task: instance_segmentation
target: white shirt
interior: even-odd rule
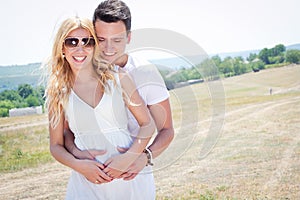
[[[139,93],[141,97],[144,101],[146,105],[153,105],[161,102],[169,98],[169,93],[164,82],[164,81],[155,65],[145,60],[128,55],[128,60],[126,64],[122,69],[130,74],[134,81],[137,87]],[[137,134],[139,129],[138,123],[130,111],[127,108],[128,118],[128,128],[130,132],[131,132],[133,136]]]

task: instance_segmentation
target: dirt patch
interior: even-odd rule
[[[190,148],[181,158],[166,169],[156,172],[155,176],[157,181],[157,191],[159,197],[174,198],[174,197],[199,198],[199,194],[210,195],[217,199],[299,199],[300,195],[300,185],[298,184],[300,179],[300,140],[299,136],[300,120],[300,97],[292,97],[288,99],[247,106],[230,112],[227,112],[223,132],[217,144],[210,154],[205,158],[201,160],[197,157],[204,138],[203,134],[199,134]]]
[[[1,199],[9,199],[13,200],[22,199],[64,199],[64,197],[66,186],[70,172],[70,169],[56,162],[54,162],[46,165],[42,165],[36,168],[28,169],[12,173],[1,174],[1,180],[0,187]]]

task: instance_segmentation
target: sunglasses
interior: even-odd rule
[[[95,46],[95,42],[94,38],[90,37],[88,38],[66,38],[64,42],[64,45],[65,47],[70,49],[78,47],[79,41],[81,45],[82,46],[87,48],[91,48]]]

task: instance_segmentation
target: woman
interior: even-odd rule
[[[155,199],[154,185],[150,185],[146,174],[142,174],[129,182],[119,178],[144,150],[154,131],[155,126],[146,107],[137,92],[135,86],[130,78],[126,73],[114,72],[111,66],[98,59],[98,42],[91,21],[87,19],[81,19],[76,17],[65,20],[61,25],[56,35],[52,52],[51,60],[48,65],[50,69],[50,75],[46,92],[46,101],[49,114],[50,149],[54,158],[63,164],[74,169],[68,184],[66,199]],[[67,121],[70,128],[75,136],[75,143],[82,150],[105,150],[104,154],[96,157],[96,160],[78,160],[65,149],[63,131],[65,121]],[[140,124],[140,130],[138,136],[133,140],[127,128],[127,116],[125,110],[125,105],[129,108]],[[130,148],[126,153],[121,154],[117,151],[118,147]]]

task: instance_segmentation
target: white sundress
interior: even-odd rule
[[[83,101],[80,97],[76,95],[74,91],[71,91],[68,106],[65,111],[69,126],[75,137],[75,143],[80,150],[95,149],[101,150],[106,149],[107,153],[101,156],[97,156],[96,160],[103,163],[112,156],[119,154],[116,147],[129,147],[132,143],[132,138],[127,128],[128,119],[125,106],[120,88],[120,84],[117,73],[116,76],[117,86],[114,85],[112,81],[109,81],[110,88],[110,92],[105,92],[99,104],[94,108]],[[155,200],[155,189],[154,180],[151,167],[147,165],[133,180],[127,181],[120,179],[116,179],[111,182],[103,184],[95,184],[89,181],[83,175],[73,170],[67,186],[66,199],[69,200],[118,200],[122,199],[127,200]]]

